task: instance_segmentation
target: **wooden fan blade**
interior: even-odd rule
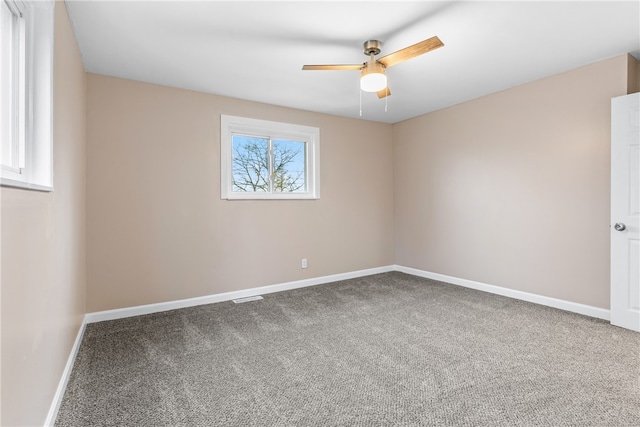
[[[376,91],[378,98],[380,98],[381,99],[391,95],[390,89],[387,87],[377,92]]]
[[[402,49],[378,59],[378,61],[387,68],[417,56],[421,55],[438,48],[444,46],[441,40],[436,36],[430,38],[410,46]]]
[[[340,65],[304,65],[301,70],[359,70],[363,68],[364,64],[344,64]]]

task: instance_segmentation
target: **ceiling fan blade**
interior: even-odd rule
[[[381,90],[376,92],[378,97],[379,98],[381,99],[391,95],[390,89],[387,87]]]
[[[444,46],[441,40],[436,36],[430,38],[410,46],[402,49],[378,59],[378,62],[382,63],[387,68],[417,56],[421,55],[438,48]]]
[[[359,70],[363,68],[364,64],[344,64],[340,65],[304,65],[301,70]]]

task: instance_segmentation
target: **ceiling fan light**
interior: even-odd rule
[[[360,85],[362,91],[369,92],[377,92],[383,89],[387,86],[387,78],[384,72],[384,67],[379,64],[375,62],[369,62],[366,67],[362,69]]]
[[[387,78],[385,74],[379,73],[373,73],[362,76],[360,84],[361,84],[361,89],[366,92],[377,92],[383,89],[387,86]]]

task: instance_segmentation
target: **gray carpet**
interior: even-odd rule
[[[640,426],[640,334],[611,326],[608,322],[396,272],[392,272],[263,296],[265,300],[240,304],[228,302],[88,325],[55,426],[439,426]]]

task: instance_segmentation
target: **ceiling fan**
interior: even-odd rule
[[[382,43],[377,40],[369,40],[363,43],[364,50],[364,54],[370,57],[369,61],[362,64],[317,65],[303,65],[302,70],[361,70],[361,90],[368,92],[376,92],[379,98],[383,98],[390,95],[391,93],[387,85],[387,79],[385,73],[385,69],[407,60],[426,53],[445,45],[441,41],[437,36],[435,36],[422,41],[387,55],[379,59],[375,59],[375,56],[379,54],[381,50]]]

